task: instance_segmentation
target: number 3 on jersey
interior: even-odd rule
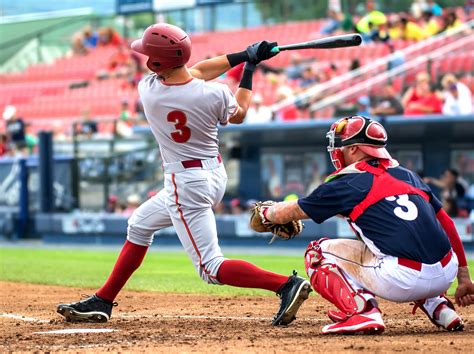
[[[176,129],[177,130],[171,133],[171,137],[175,142],[179,143],[183,143],[187,142],[190,138],[191,132],[190,128],[186,126],[187,120],[186,115],[181,111],[176,110],[170,112],[167,116],[167,121],[173,123]]]
[[[399,206],[394,209],[394,214],[400,218],[408,221],[412,221],[416,219],[418,215],[418,210],[416,204],[409,200],[408,194],[402,194],[402,195],[386,197],[385,199],[389,201],[395,201]]]

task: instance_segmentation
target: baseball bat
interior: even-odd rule
[[[327,49],[357,46],[361,45],[362,39],[359,34],[346,34],[344,35],[334,36],[322,38],[311,41],[305,42],[274,47],[271,51],[273,53],[282,51],[287,50],[310,49]]]

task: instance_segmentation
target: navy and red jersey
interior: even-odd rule
[[[417,194],[407,194],[385,198],[368,207],[354,222],[350,222],[355,230],[372,251],[376,253],[405,258],[427,264],[432,264],[441,260],[451,248],[448,237],[437,219],[436,214],[442,206],[440,202],[432,193],[429,187],[423,183],[419,176],[407,169],[397,165],[386,170],[395,179],[406,183],[426,193],[429,198],[429,202]],[[332,216],[339,215],[348,217],[354,207],[364,200],[373,185],[374,176],[371,172],[359,172],[340,174],[333,179],[321,185],[308,196],[298,200],[298,204],[307,215],[317,223],[321,223]],[[377,166],[377,159],[369,162],[370,166]]]

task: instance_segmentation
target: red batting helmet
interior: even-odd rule
[[[330,154],[332,163],[336,169],[340,169],[346,167],[341,147],[357,145],[360,150],[370,156],[382,159],[391,159],[391,156],[385,148],[387,140],[387,134],[383,126],[379,123],[363,116],[351,116],[339,120],[332,125],[326,136],[329,140],[328,151]]]
[[[191,42],[189,36],[181,28],[165,23],[159,23],[148,27],[143,34],[142,38],[132,42],[131,47],[134,51],[148,56],[147,67],[154,72],[159,72],[166,69],[178,67],[186,64],[189,60],[191,53]]]

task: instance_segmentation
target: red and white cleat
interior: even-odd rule
[[[427,316],[433,324],[448,331],[462,331],[464,328],[464,323],[461,317],[457,313],[454,308],[454,304],[450,300],[443,295],[444,301],[439,304],[433,312],[433,316],[431,316],[425,307],[425,300],[416,301],[412,313],[414,314],[419,307]]]
[[[342,321],[333,324],[327,325],[322,328],[322,334],[353,334],[357,333],[370,334],[380,334],[384,332],[385,326],[380,312],[376,309],[369,312],[358,314],[352,316]]]

